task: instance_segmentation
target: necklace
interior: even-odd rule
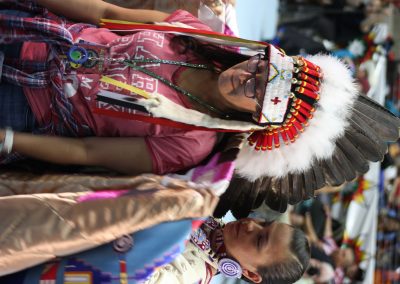
[[[197,69],[208,70],[213,70],[210,66],[203,64],[195,64],[184,62],[170,60],[158,59],[130,59],[132,60],[124,59],[102,58],[95,56],[95,53],[89,53],[84,47],[77,45],[73,45],[69,50],[67,54],[68,59],[75,64],[83,64],[89,62],[94,65],[97,62],[107,61],[111,63],[120,63],[150,76],[154,78],[159,80],[166,85],[182,94],[198,104],[221,117],[225,118],[229,118],[229,115],[224,114],[223,112],[216,108],[210,105],[203,100],[195,96],[189,92],[178,86],[161,76],[141,66],[137,65],[138,63],[142,63],[146,64],[150,63],[155,64],[164,64],[175,65]]]
[[[223,225],[213,218],[210,217],[204,222],[202,226],[192,233],[191,238],[191,242],[197,247],[208,255],[210,261],[215,263],[218,259],[226,256],[224,244],[222,231],[219,229],[222,229]]]

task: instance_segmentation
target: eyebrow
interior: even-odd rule
[[[264,248],[268,243],[270,238],[269,239],[270,227],[267,231],[267,233],[264,233],[262,239],[261,238],[262,246],[261,244],[260,249]],[[266,221],[262,222],[263,227],[265,228],[267,226],[271,226],[272,222],[269,222]]]

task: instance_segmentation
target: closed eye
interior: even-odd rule
[[[262,235],[259,235],[257,239],[257,248],[260,249],[261,249],[262,243]]]

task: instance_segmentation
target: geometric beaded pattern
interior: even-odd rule
[[[293,67],[291,73],[289,99],[284,120],[280,125],[268,125],[265,129],[252,132],[248,138],[249,145],[254,146],[255,150],[265,151],[279,148],[282,142],[286,144],[294,143],[299,136],[309,124],[309,120],[312,119],[315,106],[319,99],[319,93],[322,77],[321,68],[301,57],[291,57],[293,61]],[[289,57],[284,55],[284,57]]]
[[[264,96],[261,100],[262,104],[258,114],[258,123],[264,124],[267,123],[283,123],[290,99],[292,74],[294,66],[292,58],[283,54],[280,50],[271,45],[269,49],[268,65],[266,86]]]

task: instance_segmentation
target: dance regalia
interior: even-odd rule
[[[244,214],[258,206],[265,200],[275,209],[284,211],[288,204],[295,204],[300,201],[314,196],[314,191],[326,185],[339,185],[368,171],[368,161],[381,161],[387,150],[386,141],[396,141],[399,136],[399,119],[363,95],[359,95],[353,79],[347,67],[341,61],[329,56],[317,55],[304,58],[287,56],[283,51],[269,44],[235,38],[208,31],[196,30],[190,28],[159,25],[150,25],[108,20],[102,20],[101,27],[127,34],[133,30],[155,30],[160,32],[192,36],[203,41],[221,45],[245,48],[254,53],[264,52],[268,63],[266,73],[267,82],[264,96],[254,116],[255,122],[216,118],[181,106],[159,94],[143,92],[140,88],[136,88],[108,78],[101,78],[108,83],[122,89],[129,90],[130,94],[107,94],[99,95],[98,100],[113,100],[114,104],[127,106],[133,109],[141,108],[144,114],[137,115],[98,108],[93,110],[100,114],[170,126],[178,128],[242,133],[245,138],[243,145],[236,161],[236,176],[243,184],[230,187],[226,193],[226,200],[230,200],[232,207],[235,203],[243,209]],[[55,36],[54,41],[61,40]],[[69,45],[76,44],[70,40]]]
[[[192,230],[198,228],[205,216],[211,215],[217,199],[211,200],[212,193],[193,188],[194,184],[171,178],[152,175],[144,175],[125,180],[125,189],[89,192],[44,193],[43,187],[38,194],[24,194],[21,188],[19,194],[0,198],[0,210],[3,216],[1,224],[3,233],[0,248],[0,283],[26,284],[41,283],[47,280],[53,283],[74,283],[74,279],[86,279],[88,283],[98,284],[111,283],[134,283],[147,280],[158,268],[176,260],[179,264],[180,254],[185,251],[186,242],[190,237]],[[31,191],[41,186],[36,184],[37,177],[30,182],[26,182],[24,188]],[[97,187],[118,183],[122,186],[121,180],[103,180]],[[60,183],[71,184],[71,177]]]

